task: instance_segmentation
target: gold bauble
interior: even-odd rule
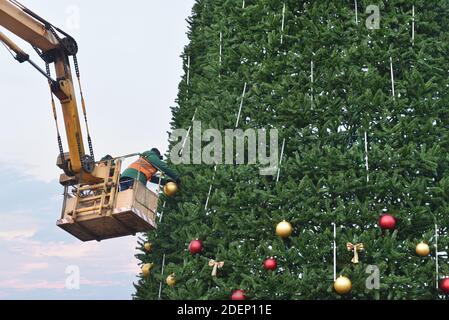
[[[174,286],[176,283],[176,279],[174,274],[169,275],[166,279],[166,282],[168,286]]]
[[[151,268],[152,270],[153,264],[151,263],[147,263],[143,265],[141,270],[143,278],[144,277],[148,277],[150,274]]]
[[[144,244],[144,248],[147,252],[151,252],[153,246],[152,243],[146,243]]]
[[[415,250],[418,255],[422,257],[425,257],[429,255],[430,253],[430,249],[429,245],[423,242],[422,242],[417,245]]]
[[[334,284],[334,288],[337,293],[341,295],[344,295],[348,293],[352,290],[352,284],[350,279],[346,277],[342,276],[341,276],[335,280]]]
[[[280,222],[276,227],[276,233],[279,237],[283,238],[287,238],[292,234],[293,230],[293,229],[292,225],[288,222],[284,220],[285,221]]]
[[[176,183],[172,182],[168,182],[164,187],[164,194],[169,197],[171,197],[175,195],[178,191],[178,187]]]

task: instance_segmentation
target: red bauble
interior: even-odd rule
[[[273,271],[276,270],[277,266],[277,262],[276,259],[272,258],[270,258],[265,260],[263,265],[264,269]]]
[[[200,253],[203,249],[203,245],[202,241],[197,239],[190,242],[188,249],[191,254],[196,254]]]
[[[231,300],[236,300],[234,301],[240,300],[244,300],[246,299],[245,292],[246,291],[242,290],[238,289],[240,290],[236,290],[232,293]]]
[[[395,229],[396,225],[396,220],[393,216],[388,214],[385,214],[381,216],[379,220],[379,224],[382,229],[392,230]]]
[[[449,294],[449,278],[445,278],[447,279],[442,279],[440,282],[440,286],[439,286],[442,291],[446,294]]]

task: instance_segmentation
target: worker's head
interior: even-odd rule
[[[162,160],[163,158],[160,152],[157,148],[153,148],[152,147],[151,152],[153,152]]]
[[[113,159],[113,158],[112,156],[108,154],[109,155],[104,156],[100,161],[105,162]]]

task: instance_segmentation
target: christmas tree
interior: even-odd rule
[[[180,84],[177,104],[173,109],[172,130],[191,128],[182,153],[193,159],[195,150],[190,145],[194,135],[192,118],[201,122],[201,131],[214,128],[223,132],[227,129],[278,129],[280,163],[271,175],[260,174],[261,164],[179,164],[174,166],[182,175],[182,189],[175,197],[161,199],[158,229],[145,235],[139,243],[141,264],[154,263],[149,274],[142,275],[136,285],[135,299],[230,299],[233,292],[246,299],[445,299],[440,281],[449,275],[449,265],[443,253],[449,246],[449,98],[448,92],[449,5],[447,1],[404,0],[374,1],[334,0],[322,1],[273,0],[197,0],[189,21],[189,43],[183,54],[185,74]],[[347,277],[353,287],[340,290],[333,283],[340,276]],[[291,231],[285,223],[276,234],[276,226],[284,220],[293,226]],[[171,151],[179,145],[179,139],[171,142]],[[415,249],[420,242],[425,242],[423,251]],[[152,245],[151,250],[146,250],[143,244]]]

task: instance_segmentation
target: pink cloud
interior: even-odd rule
[[[67,244],[63,242],[51,242],[45,243],[37,241],[29,241],[23,241],[13,244],[10,248],[11,251],[24,255],[39,258],[47,257],[68,258],[79,258],[91,255],[97,251],[99,247],[96,243],[79,243]]]
[[[44,270],[49,268],[49,264],[45,262],[40,262],[42,263],[37,262],[39,263],[29,263],[25,264],[20,268],[20,272],[24,273],[28,273],[37,270]]]
[[[66,289],[66,285],[65,280],[56,281],[52,281],[42,280],[33,281],[18,279],[9,279],[11,280],[0,281],[0,288],[5,289],[28,290],[44,289],[61,290]],[[123,285],[123,283],[119,281],[103,280],[98,280],[80,279],[80,286],[84,285],[102,287],[107,287],[119,285]]]
[[[55,281],[51,282],[44,280],[32,281],[28,281],[30,280],[25,281],[21,279],[9,279],[11,280],[0,281],[0,288],[7,289],[31,290],[36,289],[65,289],[65,281]]]
[[[80,289],[87,292],[96,288],[109,288],[127,286],[132,287],[133,278],[141,272],[135,257],[136,237],[130,237],[110,240],[102,242],[90,242],[84,243],[76,240],[72,241],[42,241],[37,236],[37,230],[43,228],[38,224],[34,225],[28,224],[18,230],[6,228],[0,231],[0,254],[0,261],[4,262],[0,267],[0,292],[8,293],[16,290],[20,292],[31,291],[50,290],[58,292],[62,296],[71,296],[70,290],[65,290],[67,274],[64,272],[69,264],[79,266],[81,272]]]
[[[35,229],[27,229],[23,230],[19,230],[5,231],[0,232],[0,241],[19,241],[31,238],[34,236],[37,230]]]
[[[137,260],[133,260],[126,263],[118,264],[108,272],[105,272],[105,274],[121,274],[119,273],[131,274],[136,275],[140,273],[141,271]]]
[[[106,287],[118,285],[122,285],[123,283],[119,281],[105,280],[95,280],[81,279],[80,284],[81,285],[90,285],[95,286]]]

